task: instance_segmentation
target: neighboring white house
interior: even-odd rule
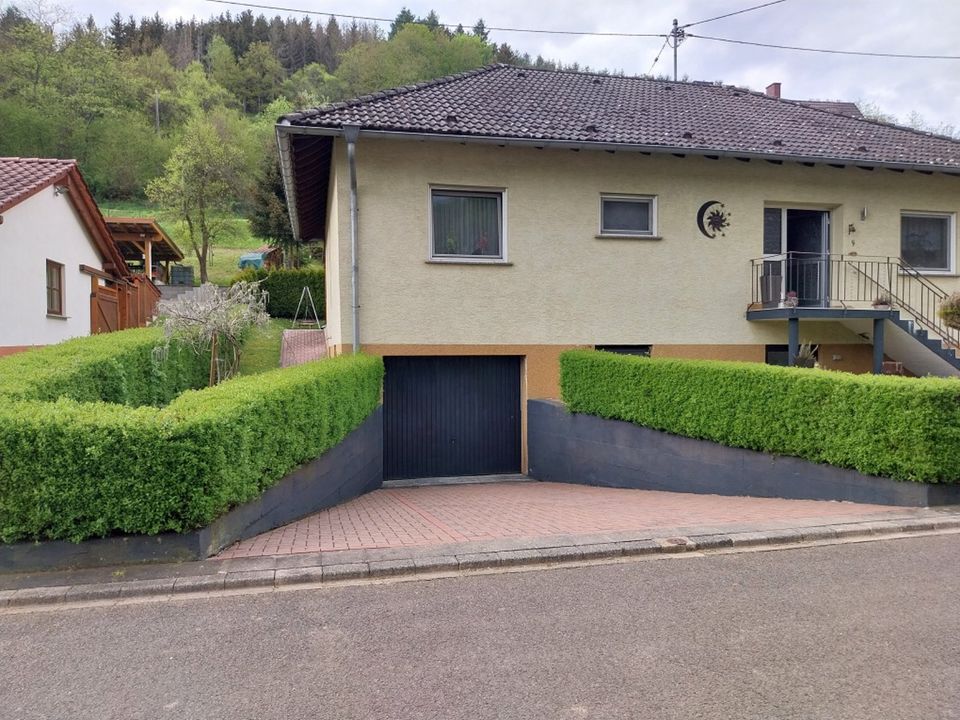
[[[90,334],[97,325],[91,317],[96,286],[106,286],[130,274],[74,161],[51,159],[0,158],[0,355]]]

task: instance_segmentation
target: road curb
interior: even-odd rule
[[[19,609],[37,606],[116,603],[142,598],[185,597],[255,589],[268,590],[416,576],[454,576],[459,574],[526,567],[547,567],[643,556],[670,555],[695,552],[728,552],[763,547],[776,548],[855,539],[863,540],[896,538],[924,532],[960,531],[960,515],[845,523],[836,525],[628,540],[456,554],[440,554],[429,548],[412,549],[413,557],[268,570],[239,570],[164,579],[123,581],[37,587],[0,591],[0,609]]]

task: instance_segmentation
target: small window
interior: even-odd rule
[[[954,243],[953,214],[917,213],[903,213],[901,217],[901,259],[916,269],[935,272],[953,272]]]
[[[431,194],[432,212],[432,258],[442,258],[503,259],[503,193],[434,189]]]
[[[643,356],[649,357],[651,353],[651,345],[595,345],[596,350],[620,354]]]
[[[655,199],[651,197],[623,196],[601,196],[601,213],[600,234],[615,236],[655,236]]]
[[[765,363],[769,365],[784,366],[788,366],[788,345],[773,345],[767,344],[765,350]]]
[[[61,316],[64,314],[63,294],[63,265],[47,259],[46,267],[47,314]]]

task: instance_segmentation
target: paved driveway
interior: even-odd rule
[[[232,558],[327,551],[436,545],[507,538],[540,538],[564,535],[582,535],[606,532],[716,527],[718,532],[739,528],[755,530],[844,522],[855,522],[899,511],[885,506],[818,501],[734,497],[592,487],[542,482],[506,482],[383,489],[226,548],[219,558]]]

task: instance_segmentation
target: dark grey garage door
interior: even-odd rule
[[[445,357],[384,357],[386,372],[384,391],[384,474],[387,479],[514,473],[520,471],[520,378],[521,358],[510,356],[486,356],[482,357],[449,356]]]

